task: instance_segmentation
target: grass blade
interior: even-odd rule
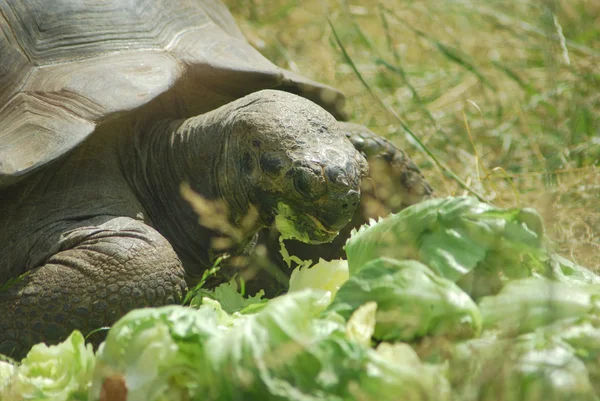
[[[446,165],[442,163],[416,135],[412,131],[400,116],[392,109],[373,91],[371,87],[366,81],[347,52],[333,24],[329,18],[327,18],[330,27],[344,58],[368,92],[388,113],[396,119],[401,126],[408,134],[434,162],[443,172],[447,174],[466,190],[470,193],[475,196],[481,201],[485,201],[484,196],[472,188]]]

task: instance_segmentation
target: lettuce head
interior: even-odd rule
[[[351,275],[363,268],[367,262],[381,256],[401,260],[416,260],[422,262],[440,276],[451,281],[456,282],[476,269],[486,272],[486,282],[500,279],[500,274],[509,277],[529,276],[531,268],[526,262],[530,259],[537,260],[545,258],[545,240],[543,223],[539,214],[531,209],[499,209],[470,197],[448,198],[427,200],[409,207],[402,211],[362,227],[352,235],[345,246]],[[492,285],[492,289],[483,292],[493,291],[499,285]]]

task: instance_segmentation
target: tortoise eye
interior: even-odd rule
[[[297,191],[306,198],[312,200],[319,198],[326,192],[326,182],[320,170],[314,168],[300,167],[294,170],[294,184]]]
[[[279,175],[284,167],[284,163],[278,155],[269,153],[263,153],[260,158],[260,165],[262,170],[266,173],[272,175]]]

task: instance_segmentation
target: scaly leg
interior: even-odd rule
[[[398,148],[388,140],[374,133],[363,126],[354,123],[340,122],[347,137],[353,144],[365,157],[369,163],[370,169],[369,178],[363,182],[362,187],[361,214],[365,223],[369,219],[400,211],[406,207],[419,202],[431,196],[434,192],[418,168],[404,151]],[[375,201],[381,209],[377,212],[367,204],[371,201]]]
[[[179,259],[168,242],[155,230],[139,221],[123,217],[105,216],[96,218],[86,227],[81,227],[64,234],[66,238],[63,249],[48,258],[43,265],[34,269],[21,280],[0,291],[0,353],[21,359],[33,345],[42,341],[52,344],[62,341],[76,328],[85,335],[95,329],[110,325],[131,309],[146,306],[155,306],[180,302],[186,288],[183,269]]]

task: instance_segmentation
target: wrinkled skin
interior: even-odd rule
[[[86,332],[109,325],[132,308],[180,302],[188,285],[194,284],[221,253],[246,254],[252,249],[258,231],[273,224],[278,204],[283,203],[291,208],[294,222],[315,244],[330,241],[352,218],[358,205],[361,181],[367,173],[367,162],[354,145],[360,145],[360,140],[352,140],[347,127],[314,103],[290,93],[267,90],[251,94],[205,114],[185,120],[143,122],[123,120],[101,126],[95,134],[65,158],[38,172],[0,194],[0,243],[7,245],[0,261],[0,292],[0,352],[19,358],[34,344],[41,341],[55,343],[67,337],[74,328]],[[214,240],[223,239],[224,231],[206,224],[198,224],[198,215],[179,192],[182,181],[205,199],[220,201],[232,227],[243,228],[229,245],[217,247]],[[254,219],[244,219],[255,211]]]

